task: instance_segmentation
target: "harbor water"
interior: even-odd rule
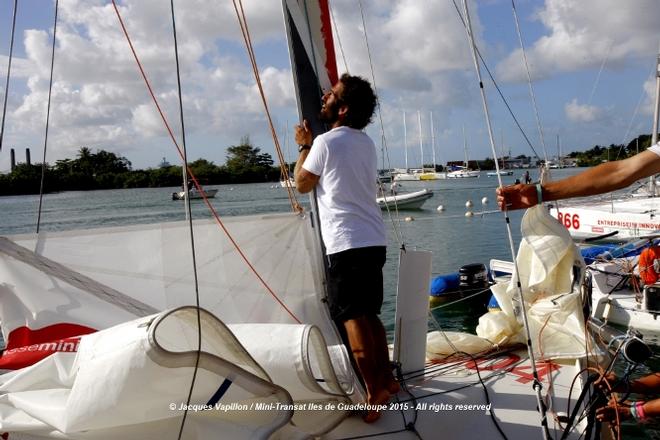
[[[495,199],[496,178],[482,173],[481,178],[457,179],[403,183],[400,192],[429,188],[435,193],[420,210],[393,212],[382,211],[388,234],[388,252],[384,275],[385,291],[382,318],[391,337],[393,329],[398,260],[401,247],[431,251],[433,255],[433,274],[457,272],[462,265],[473,263],[488,263],[491,258],[511,260],[511,253],[503,214],[497,210]],[[40,231],[57,231],[177,221],[185,219],[184,202],[172,200],[171,193],[181,188],[142,188],[134,189],[64,192],[44,195]],[[209,199],[221,217],[292,211],[287,193],[277,182],[252,184],[211,186],[219,190],[215,198]],[[0,235],[32,233],[36,230],[39,195],[0,197]],[[448,329],[473,331],[476,322],[473,317],[449,316],[443,323]],[[192,200],[192,218],[210,218],[211,214],[202,200]],[[519,226],[523,211],[510,212],[514,243],[520,240]],[[309,209],[309,196],[297,194],[298,199],[305,208]],[[474,216],[466,218],[466,201],[472,201]],[[521,176],[504,176],[506,185]],[[436,211],[441,204],[443,212]]]

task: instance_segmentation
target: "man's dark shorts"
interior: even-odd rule
[[[337,323],[367,315],[379,315],[383,300],[383,280],[382,271],[386,258],[386,246],[377,246],[352,249],[329,255],[328,301],[331,316]]]

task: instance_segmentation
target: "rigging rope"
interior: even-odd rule
[[[242,0],[232,0],[248,55],[253,71],[259,92],[267,118],[269,127],[274,143],[276,153],[280,164],[281,172],[285,182],[287,191],[292,208],[296,212],[301,212],[302,210],[289,179],[289,175],[285,160],[274,125],[261,80],[257,63],[243,7]]]
[[[600,80],[601,75],[608,60],[610,55],[613,43],[611,41],[608,47],[606,55],[602,62],[595,81],[591,91],[587,105],[591,105],[594,95]]]
[[[500,88],[488,66],[488,65],[477,47],[474,47],[482,64],[504,104],[519,130],[527,144],[538,159],[541,159],[521,125]],[[458,15],[464,27],[467,26],[460,10],[455,0],[452,0]]]
[[[297,323],[302,323],[276,294],[257,271],[253,265],[249,260],[224,224],[216,210],[206,196],[202,198],[208,208],[217,224],[218,224],[240,256],[267,291],[275,300],[289,315]],[[138,68],[150,95],[157,109],[168,134],[183,161],[183,153],[165,116],[162,110],[135,50],[115,0],[111,0],[122,29],[135,60]],[[202,193],[201,186],[189,166],[187,166],[187,171],[196,188]]]
[[[179,440],[182,438],[183,433],[197,376],[201,352],[202,337],[201,326],[201,319],[199,285],[195,245],[195,239],[192,219],[191,202],[189,195],[187,168],[188,169],[185,123],[182,99],[180,68],[174,6],[174,1],[170,0],[170,4],[172,24],[172,29],[177,81],[177,93],[179,104],[179,110],[181,129],[183,169],[183,188],[186,195],[184,199],[190,237],[191,252],[196,311],[197,331],[197,343],[195,359],[195,365],[193,371],[186,401],[186,408],[181,420],[178,436]]]
[[[536,121],[544,156],[545,163],[549,162],[548,161],[547,151],[541,122],[539,114],[538,107],[532,83],[530,71],[525,49],[523,41],[516,8],[514,0],[512,0],[512,8],[518,37],[526,72],[528,83],[529,91],[533,105]]]
[[[337,22],[334,16],[333,9],[328,1],[328,8],[330,12],[331,16],[332,22],[334,25],[335,35],[337,39],[337,41],[339,45],[341,56],[344,64],[345,70],[347,73],[350,71],[346,59],[342,43],[341,42],[338,26]]]
[[[401,249],[405,249],[405,241],[403,236],[401,219],[399,213],[397,201],[393,194],[393,199],[396,222],[390,211],[389,203],[385,203],[388,215],[392,224],[393,230],[398,243]],[[363,8],[362,0],[358,0],[363,28],[371,75],[374,88],[374,93],[378,96],[378,90],[368,37],[368,33]],[[382,112],[379,99],[376,104],[376,109],[380,125],[382,148],[383,155],[386,155],[388,168],[391,168],[391,164],[384,129],[384,123],[382,117]],[[382,189],[382,183],[379,176],[379,185]],[[385,197],[385,190],[382,195]]]
[[[3,105],[2,118],[0,124],[0,151],[2,151],[3,140],[4,136],[4,131],[6,112],[8,99],[9,89],[9,85],[13,55],[14,40],[16,19],[17,13],[17,8],[18,0],[14,0],[13,15],[12,21],[12,25],[10,37],[10,42],[8,63],[4,99]]]
[[[46,117],[45,133],[41,171],[40,187],[38,211],[36,230],[37,235],[40,230],[40,225],[43,202],[44,188],[44,184],[46,169],[46,156],[48,140],[50,111],[52,91],[53,77],[55,54],[56,36],[58,16],[58,8],[59,0],[56,0],[55,4],[53,32],[51,56],[50,73]]]
[[[533,350],[531,340],[530,331],[525,302],[519,277],[512,232],[508,213],[505,209],[503,212],[505,220],[510,250],[515,270],[514,273],[520,303],[521,313],[526,334],[526,341],[534,383],[533,387],[536,393],[538,408],[541,418],[542,431],[544,439],[548,439],[550,437],[548,428],[546,410],[541,394],[542,385],[539,379]],[[467,25],[466,30],[471,49],[472,57],[479,84],[480,93],[492,152],[495,162],[499,186],[503,188],[502,178],[499,172],[499,167],[496,149],[490,119],[489,110],[481,75],[471,23],[467,2],[467,0],[463,0],[465,18]]]
[[[643,86],[641,92],[627,128],[621,142],[622,146],[619,150],[615,159],[618,159],[623,148],[623,145],[628,137],[633,124],[635,119],[637,115],[643,99],[646,94]],[[649,76],[648,75],[648,80],[650,80],[655,76],[656,72],[656,62],[654,62],[653,68]]]

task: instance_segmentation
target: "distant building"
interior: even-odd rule
[[[502,160],[504,160],[504,164],[503,168],[508,169],[529,168],[531,164],[530,165],[531,159],[527,156],[519,156],[514,158],[510,157],[506,157]]]
[[[171,166],[171,164],[167,161],[165,157],[163,157],[161,162],[159,163],[158,167],[161,168],[166,168]]]

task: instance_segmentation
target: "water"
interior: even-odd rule
[[[456,272],[463,265],[471,263],[487,263],[493,258],[508,260],[512,259],[503,213],[496,211],[495,194],[498,179],[482,174],[480,178],[418,182],[405,182],[403,190],[432,189],[434,193],[421,210],[400,212],[399,217],[384,215],[389,235],[388,258],[384,269],[385,297],[382,312],[382,318],[391,338],[393,329],[398,255],[400,246],[397,237],[403,235],[406,248],[433,251],[433,274]],[[180,188],[157,188],[57,193],[45,195],[40,228],[44,231],[56,231],[183,220],[185,216],[183,201],[171,201],[171,193]],[[291,211],[286,190],[269,183],[219,186],[216,198],[210,201],[221,216],[230,216]],[[39,196],[0,197],[0,235],[6,235],[35,232]],[[478,316],[460,311],[437,314],[442,329],[474,332]],[[523,211],[510,212],[512,240],[516,249],[520,240],[520,223]],[[637,375],[660,370],[660,342],[657,338],[652,341],[656,355]],[[658,426],[641,431],[630,423],[626,430],[633,438],[658,437]],[[192,201],[193,218],[211,217],[202,201]],[[577,173],[579,169],[552,170],[554,179]],[[475,217],[465,218],[467,200],[472,200]],[[503,176],[504,184],[510,184],[522,176],[523,170],[512,176]],[[298,196],[305,208],[310,205],[306,196]],[[444,205],[444,212],[438,214],[436,207]],[[414,221],[403,221],[406,216],[413,217]],[[484,197],[488,199],[488,204],[481,204]],[[401,234],[394,234],[397,227]]]
[[[403,211],[384,215],[389,237],[388,256],[384,272],[385,292],[383,310],[383,320],[391,337],[393,327],[399,250],[402,244],[408,249],[428,250],[433,252],[433,274],[455,272],[464,264],[479,262],[486,264],[492,258],[511,260],[503,214],[496,211],[495,196],[496,178],[483,175],[477,179],[456,179],[427,182],[406,182],[401,190],[412,191],[426,187],[434,190],[434,196],[426,202],[423,210]],[[153,188],[67,192],[44,195],[40,229],[44,231],[55,231],[174,221],[185,219],[184,202],[171,200],[171,193],[180,188]],[[231,216],[291,211],[286,190],[271,183],[236,185],[218,185],[219,193],[210,201],[221,216]],[[31,233],[36,230],[39,196],[0,197],[0,235]],[[473,331],[477,322],[460,316],[443,316],[443,325],[450,329]],[[192,204],[193,218],[211,217],[208,209],[202,201],[194,200]],[[520,238],[519,226],[522,211],[511,212],[513,234],[516,245]],[[471,218],[465,217],[467,199],[474,203],[472,210],[477,214]],[[308,196],[298,195],[302,206],[309,207]],[[512,183],[517,176],[505,176],[505,183]],[[443,213],[437,213],[436,208],[442,204],[445,209]],[[403,221],[406,216],[414,217],[414,221]],[[489,199],[488,204],[481,204],[484,197]],[[487,214],[478,215],[482,211],[491,211]],[[398,240],[398,236],[403,236],[403,243]]]
[[[403,211],[384,215],[389,237],[388,256],[384,272],[385,291],[382,317],[390,338],[392,336],[399,250],[402,244],[408,249],[430,250],[433,254],[433,275],[455,272],[463,265],[471,263],[488,263],[491,258],[512,260],[503,214],[497,210],[495,200],[496,178],[482,174],[481,178],[444,180],[421,182],[404,182],[402,190],[408,191],[427,188],[434,190],[434,196],[426,202],[423,210]],[[171,193],[180,189],[175,187],[71,192],[44,195],[40,227],[42,231],[55,231],[174,221],[185,219],[184,202],[171,200]],[[287,190],[271,183],[236,185],[218,185],[219,193],[210,201],[221,216],[231,216],[291,211]],[[0,198],[0,235],[35,232],[39,196],[11,196]],[[454,330],[473,331],[477,323],[475,317],[460,313],[444,313],[441,317],[443,328]],[[520,237],[519,226],[523,211],[510,212],[514,244],[517,248]],[[193,218],[211,217],[208,209],[202,201],[194,200],[192,204]],[[523,170],[503,178],[506,185],[523,176]],[[475,217],[465,218],[467,200],[472,200]],[[300,202],[308,209],[308,196],[298,195]],[[564,174],[575,173],[574,169],[556,170]],[[444,213],[438,213],[435,209],[440,205],[444,205]],[[414,221],[403,221],[408,216],[413,217]],[[489,201],[482,205],[484,196]]]

